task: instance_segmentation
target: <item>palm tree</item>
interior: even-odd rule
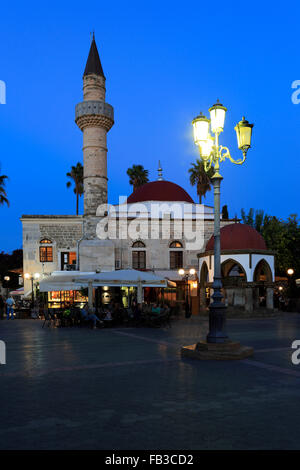
[[[207,173],[204,168],[204,163],[197,158],[196,163],[192,163],[192,167],[189,169],[190,177],[190,184],[197,187],[197,193],[199,197],[199,203],[202,204],[202,196],[206,197],[205,196],[206,192],[211,190],[211,178],[215,172],[212,167]]]
[[[66,174],[66,176],[72,180],[73,180],[74,186],[74,192],[76,195],[76,215],[78,215],[79,205],[79,198],[83,193],[84,189],[83,184],[83,167],[82,165],[79,161],[76,166],[71,166],[71,171]],[[69,181],[66,184],[67,187],[70,187],[72,183],[73,182]]]
[[[149,181],[148,175],[149,171],[145,169],[142,165],[133,165],[132,167],[127,169],[127,174],[129,177],[129,183],[133,186],[133,190],[135,190]]]
[[[8,179],[8,176],[4,175],[0,175],[0,205],[7,204],[8,207],[9,205],[9,201],[7,198],[7,194],[5,188],[6,181],[4,181]]]

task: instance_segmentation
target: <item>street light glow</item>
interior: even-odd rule
[[[211,129],[213,133],[217,133],[218,134],[222,132],[224,128],[225,116],[227,110],[228,109],[221,104],[220,103],[217,99],[217,103],[210,108],[209,108],[211,123]]]
[[[209,126],[210,120],[203,115],[201,111],[200,115],[195,118],[192,122],[194,134],[194,141],[196,145],[201,145],[201,143],[206,142],[208,138],[209,130]]]

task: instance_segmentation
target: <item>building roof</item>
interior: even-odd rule
[[[86,76],[91,74],[95,74],[104,77],[104,75],[101,63],[96,44],[94,35],[93,33],[93,38],[91,44],[90,49],[83,76]]]
[[[248,225],[237,223],[224,226],[220,230],[221,250],[266,250],[267,248],[264,239],[255,229]],[[210,251],[214,249],[214,235],[209,240],[206,246],[206,251]]]
[[[133,203],[147,201],[175,201],[179,202],[195,203],[189,195],[183,188],[176,184],[168,181],[160,180],[147,183],[135,190],[127,199],[127,203]]]

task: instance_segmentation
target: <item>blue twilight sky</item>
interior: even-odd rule
[[[197,150],[193,143],[191,121],[201,110],[205,112],[218,98],[228,109],[225,131],[221,137],[221,144],[229,146],[233,155],[238,156],[234,126],[244,114],[254,124],[253,145],[243,166],[223,163],[222,204],[228,204],[230,216],[240,215],[240,209],[253,207],[284,218],[299,211],[300,106],[292,103],[292,82],[300,78],[299,2],[280,3],[254,0],[250,3],[238,1],[191,2],[155,0],[150,2],[132,1],[47,2],[15,1],[1,4],[0,33],[1,54],[0,77],[7,85],[7,105],[0,105],[0,154],[1,172],[10,177],[7,187],[11,208],[0,207],[0,251],[21,247],[22,239],[20,216],[24,214],[69,214],[75,212],[75,197],[72,190],[66,188],[66,173],[72,165],[82,160],[82,134],[74,122],[74,107],[82,98],[82,76],[90,45],[90,30],[95,30],[96,40],[106,79],[107,101],[115,108],[115,124],[108,136],[108,150],[109,201],[116,204],[119,194],[128,195],[131,191],[125,170],[133,164],[143,164],[150,172],[151,179],[156,179],[158,160],[162,163],[165,178],[181,185],[196,199],[196,190],[189,185],[188,169],[197,156]],[[212,204],[211,192],[205,202]]]

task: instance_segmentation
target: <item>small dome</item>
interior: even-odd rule
[[[195,203],[189,195],[183,188],[176,184],[168,181],[162,181],[155,181],[147,183],[140,187],[135,190],[127,199],[127,203],[134,203],[146,201],[175,201],[180,202]]]
[[[220,230],[221,250],[266,250],[267,248],[263,237],[253,228],[251,226],[239,223],[235,223],[222,227]],[[206,251],[210,251],[214,249],[214,235],[209,240],[206,246]]]

